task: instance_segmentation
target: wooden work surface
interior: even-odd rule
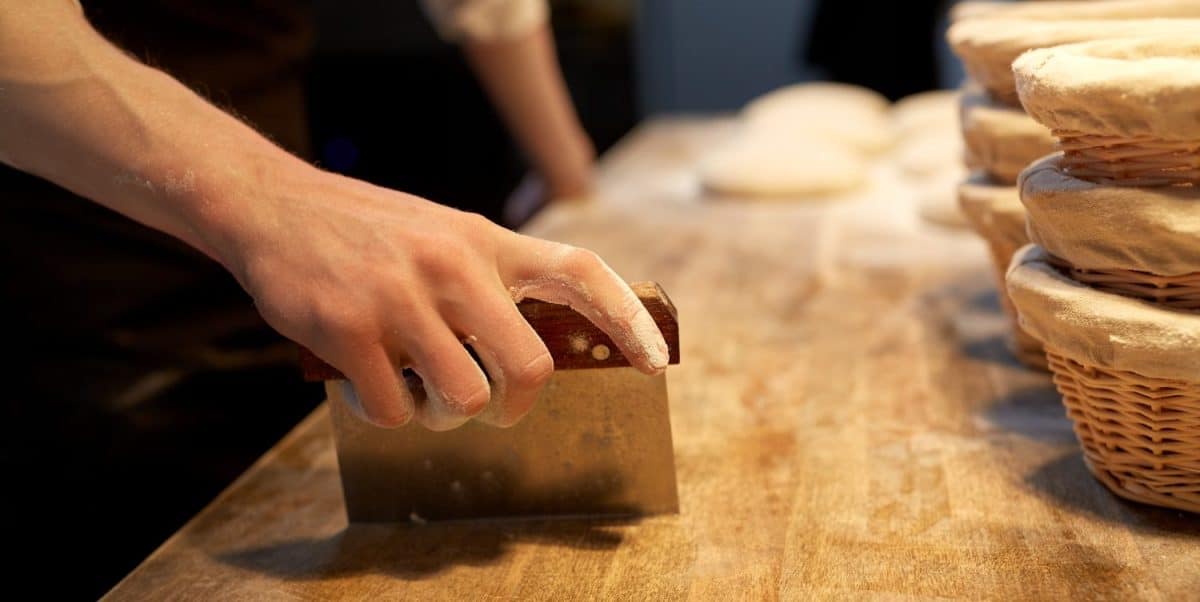
[[[744,203],[701,199],[693,173],[697,155],[730,132],[723,121],[657,121],[639,129],[604,160],[600,201],[586,206],[560,207],[541,217],[527,232],[594,248],[629,280],[660,280],[679,309],[683,362],[668,373],[682,512],[632,523],[549,521],[347,527],[327,411],[318,410],[112,591],[114,599],[378,599],[758,599],[810,597],[1094,598],[1172,600],[1200,598],[1200,516],[1125,503],[1090,478],[1048,377],[1019,368],[1003,348],[1003,326],[983,245],[972,236],[919,223],[914,194],[886,161],[877,166],[870,190],[828,204]]]

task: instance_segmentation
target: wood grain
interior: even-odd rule
[[[679,307],[683,363],[668,371],[681,513],[632,523],[561,521],[347,527],[327,411],[315,413],[112,591],[111,599],[717,599],[900,598],[1184,600],[1200,597],[1200,517],[1121,501],[1090,477],[1049,377],[1023,370],[1004,350],[1005,321],[995,296],[983,243],[971,236],[924,226],[915,218],[916,197],[889,163],[877,166],[871,189],[837,202],[812,204],[712,202],[698,198],[694,167],[699,155],[732,132],[727,122],[662,121],[643,127],[605,159],[597,204],[556,207],[533,224],[528,233],[594,248],[628,280],[658,279]]]
[[[566,306],[530,299],[517,304],[518,310],[542,340],[553,359],[556,370],[587,369],[625,367],[631,364],[610,337],[577,312]],[[667,295],[656,282],[638,282],[629,284],[661,331],[669,350],[669,364],[679,364],[678,312]],[[305,379],[311,381],[340,380],[345,378],[341,372],[323,361],[305,347],[299,350],[301,370]],[[603,356],[592,352],[599,346],[603,346]]]

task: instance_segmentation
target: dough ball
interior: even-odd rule
[[[967,169],[960,164],[955,168],[931,177],[925,178],[914,183],[917,194],[917,203],[918,213],[925,221],[946,227],[967,229],[970,225],[958,204],[958,190],[959,184],[967,174]]]
[[[957,132],[958,124],[958,107],[960,92],[956,90],[936,90],[910,95],[898,101],[891,110],[891,119],[895,133],[903,146],[906,136],[921,135],[946,131]]]
[[[938,176],[948,173],[962,176],[964,147],[961,139],[953,129],[947,132],[933,132],[911,137],[901,144],[894,154],[896,164],[904,176],[917,179]]]
[[[848,191],[862,185],[867,180],[868,166],[863,158],[845,144],[817,136],[766,134],[762,132],[747,131],[727,145],[716,150],[702,161],[700,168],[701,183],[706,190],[721,196],[751,198],[787,198],[802,199]]]
[[[893,139],[888,110],[890,105],[886,98],[871,90],[856,86],[831,83],[804,83],[781,88],[758,98],[748,104],[742,112],[743,122],[748,130],[770,133],[782,133],[795,136],[822,136],[841,142],[860,152],[871,154],[882,152],[891,146]]]

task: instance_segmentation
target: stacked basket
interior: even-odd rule
[[[1018,184],[1034,245],[1020,251],[1008,273],[1008,289],[1025,330],[1042,342],[1091,472],[1118,496],[1200,513],[1200,312],[1200,225],[1200,35],[1194,35],[1096,41],[1032,51],[1021,56],[1013,65],[1021,101],[1034,119],[1054,131],[1064,152],[1041,159],[1024,171]]]
[[[1055,150],[1055,140],[1050,131],[1025,114],[1019,102],[1011,67],[1013,59],[1028,50],[1087,40],[1105,39],[1149,32],[1171,36],[1200,30],[1200,21],[1178,19],[1115,20],[1093,3],[1042,7],[1041,12],[1021,13],[1031,8],[1018,5],[989,9],[983,17],[961,19],[951,27],[947,37],[976,84],[966,87],[961,99],[961,122],[968,166],[976,170],[959,188],[959,204],[976,232],[989,243],[998,281],[1003,284],[1004,274],[1016,249],[1029,241],[1025,229],[1025,211],[1020,202],[1015,184],[1018,174],[1030,163]],[[1046,359],[1039,342],[1024,332],[1016,322],[1009,298],[1001,294],[1003,304],[1014,322],[1009,348],[1025,365],[1046,369]],[[1174,17],[1189,10],[1200,16],[1200,2],[1181,8],[1176,3],[1145,5],[1144,11],[1160,10]],[[1101,3],[1120,9],[1126,2]]]
[[[958,204],[972,227],[988,244],[998,282],[1002,285],[1005,271],[1015,251],[1029,242],[1025,231],[1025,212],[1019,201],[1015,185],[1017,176],[1026,164],[1052,151],[1054,142],[1050,132],[1025,115],[1018,103],[999,100],[1011,97],[1004,86],[983,87],[969,82],[960,95],[960,123],[967,167],[973,171],[958,187]],[[984,81],[991,67],[984,65],[986,55],[977,51],[977,45],[973,44],[974,31],[982,25],[981,21],[969,20],[954,24],[949,33],[951,44],[974,78]],[[1007,296],[1003,292],[1000,296],[1003,307],[1013,320],[1008,347],[1022,363],[1035,368],[1045,369],[1045,359],[1040,344],[1021,330],[1015,323],[1015,313]]]

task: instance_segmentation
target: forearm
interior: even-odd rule
[[[590,184],[589,178],[595,152],[579,120],[562,77],[549,28],[544,25],[527,34],[516,38],[465,42],[464,51],[477,76],[516,139],[555,192],[560,195],[584,193]]]
[[[276,147],[241,122],[214,107],[165,74],[127,57],[91,29],[78,9],[70,2],[48,2],[29,7],[0,9],[0,141],[0,160],[45,178],[152,227],[170,233],[224,263],[230,260],[222,251],[229,243],[234,214],[253,210],[234,206],[246,190],[261,189],[287,171],[299,174],[315,171]]]

